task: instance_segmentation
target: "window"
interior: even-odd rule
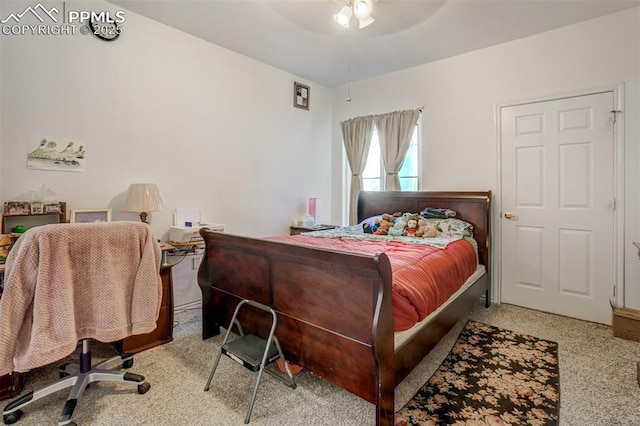
[[[386,175],[380,151],[380,145],[377,130],[374,129],[363,175],[363,190],[368,191],[380,191],[385,189],[385,179]],[[402,191],[418,191],[419,171],[418,163],[419,159],[418,152],[418,126],[416,126],[407,154],[398,174],[400,181]]]

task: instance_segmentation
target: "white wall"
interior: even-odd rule
[[[128,184],[136,182],[156,182],[168,204],[166,210],[149,214],[155,236],[166,239],[173,211],[177,207],[200,208],[205,221],[225,224],[229,232],[261,236],[287,233],[291,220],[304,213],[305,198],[314,196],[322,199],[322,217],[329,222],[331,153],[331,99],[329,90],[312,82],[297,80],[311,86],[311,111],[293,108],[293,83],[297,77],[142,17],[127,11],[123,34],[115,42],[104,42],[91,35],[53,36],[34,35],[1,36],[0,200],[5,201],[47,184],[70,209],[112,208],[114,220],[138,220],[137,214],[120,212]],[[30,170],[26,168],[26,155],[33,138],[61,137],[87,146],[86,170],[80,173]],[[74,2],[68,6],[80,10],[120,10],[111,4],[93,1],[88,3]],[[24,10],[24,2],[3,4],[3,15]]]
[[[346,102],[346,87],[333,90],[333,215],[339,218],[343,193],[342,167],[343,163],[339,122],[347,118],[423,106],[423,190],[494,190],[494,206],[499,206],[500,196],[497,185],[497,140],[494,117],[497,105],[518,101],[540,99],[604,88],[612,88],[625,83],[625,182],[626,186],[625,209],[625,302],[628,307],[640,308],[640,261],[631,242],[640,240],[640,218],[638,185],[640,101],[640,16],[639,7],[612,15],[395,73],[351,84],[351,102]]]

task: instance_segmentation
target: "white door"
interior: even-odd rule
[[[611,310],[609,302],[615,284],[614,265],[614,153],[613,120],[614,98],[612,92],[595,94],[501,108],[501,146],[502,236],[501,281],[503,302],[543,311],[605,324],[611,324]]]

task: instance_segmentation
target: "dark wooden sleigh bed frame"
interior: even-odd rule
[[[478,243],[480,262],[486,266],[486,273],[454,300],[403,346],[394,350],[394,331],[391,294],[392,273],[389,260],[385,254],[370,256],[295,245],[281,242],[217,232],[203,229],[201,233],[205,242],[205,253],[198,274],[198,281],[203,297],[203,339],[220,334],[220,326],[227,327],[237,303],[245,297],[270,306],[278,312],[277,336],[287,359],[320,377],[376,405],[376,425],[394,425],[394,389],[484,294],[486,307],[490,305],[489,250],[491,192],[361,192],[358,201],[358,220],[387,212],[419,212],[426,207],[448,208],[457,212],[457,217],[474,225],[474,237]],[[262,317],[259,311],[247,310],[240,321],[245,331],[267,336],[271,319]]]

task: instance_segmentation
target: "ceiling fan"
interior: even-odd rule
[[[355,15],[358,20],[359,25],[358,28],[361,29],[366,27],[374,22],[376,20],[371,16],[372,10],[372,6],[373,0],[349,0],[349,2],[340,8],[339,12],[334,16],[334,20],[340,25],[346,28],[349,28],[352,15]]]

